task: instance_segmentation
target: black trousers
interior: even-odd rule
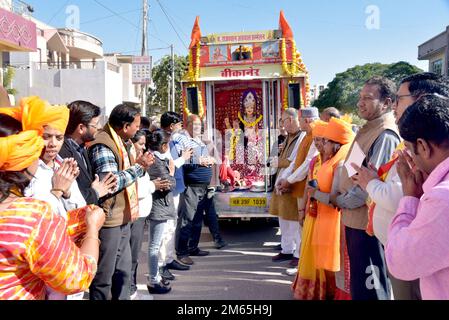
[[[89,289],[90,300],[108,300],[110,296],[114,300],[130,300],[130,294],[131,257],[130,242],[131,229],[129,223],[121,226],[110,228],[102,228],[99,233],[99,237],[101,241],[98,266],[96,275]]]
[[[376,237],[369,236],[364,229],[362,230],[346,227],[345,231],[348,253],[350,261],[350,283],[351,295],[353,300],[390,300],[391,288],[387,275],[387,271],[383,247]]]
[[[146,226],[146,218],[140,218],[131,224],[130,248],[131,252],[132,262],[131,272],[130,289],[130,293],[131,295],[137,291],[137,276],[138,262],[142,246],[145,224]]]
[[[198,209],[199,204],[207,198],[207,189],[208,185],[196,185],[192,186],[190,185],[186,187],[185,192],[180,195],[179,212],[177,231],[178,232],[176,249],[177,251],[177,256],[182,257],[189,255],[189,240],[192,238],[192,246],[200,240],[203,218],[203,212],[199,212]],[[191,250],[196,248],[190,248]]]
[[[217,241],[221,240],[221,235],[220,235],[218,219],[216,210],[214,197],[210,198],[206,197],[203,202],[200,203],[198,209],[201,212],[205,211],[204,212],[204,221],[205,225],[207,225],[211,234],[212,235],[214,240]]]

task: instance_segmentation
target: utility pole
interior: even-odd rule
[[[169,77],[167,86],[168,84],[168,90],[167,103],[168,111],[171,111],[171,87],[170,74]]]
[[[147,56],[147,32],[148,10],[148,5],[147,0],[143,0],[143,22],[142,43],[142,48],[141,55],[143,56]],[[142,115],[146,117],[146,110],[147,88],[147,84],[142,84],[141,87],[141,97]]]
[[[175,107],[175,96],[176,92],[175,85],[175,70],[174,51],[174,46],[173,44],[170,46],[171,50],[171,69],[172,73],[171,77],[172,85],[172,101],[171,105],[172,105],[173,112],[176,112]]]

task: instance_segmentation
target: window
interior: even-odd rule
[[[443,60],[441,59],[434,61],[431,64],[431,70],[432,72],[437,74],[442,75],[443,67]]]

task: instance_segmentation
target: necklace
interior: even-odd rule
[[[253,122],[248,122],[242,118],[241,114],[239,111],[238,116],[239,120],[243,123],[245,127],[253,127],[257,126],[259,122],[263,119],[263,117],[262,115]]]
[[[231,161],[235,159],[237,142],[240,140],[240,130],[238,130],[232,129],[232,135],[230,141],[230,147],[229,160],[231,160]],[[236,133],[237,130],[237,135]]]

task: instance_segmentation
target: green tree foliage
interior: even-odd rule
[[[149,115],[155,115],[167,111],[168,101],[168,86],[171,75],[171,55],[166,55],[161,59],[160,63],[153,67],[152,74],[154,84],[154,88],[149,88],[147,105],[149,106]],[[183,76],[188,68],[188,57],[179,56],[175,55],[175,86],[176,90],[175,101],[177,113],[181,111],[181,81]]]
[[[327,88],[321,93],[317,100],[314,101],[313,105],[321,110],[328,107],[335,107],[343,112],[356,113],[356,107],[358,100],[359,93],[366,81],[372,77],[377,76],[383,76],[393,80],[397,85],[404,77],[424,71],[406,62],[401,61],[397,63],[389,64],[372,63],[361,66],[356,66],[336,75],[336,77],[329,83]]]
[[[18,92],[16,89],[12,88],[11,88],[13,77],[14,79],[15,72],[14,68],[10,66],[8,66],[4,72],[3,77],[3,86],[7,91],[7,93],[12,95],[16,95]]]

